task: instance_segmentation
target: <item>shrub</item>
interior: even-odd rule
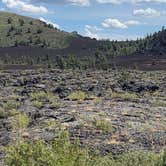
[[[7,118],[8,117],[8,113],[2,108],[0,106],[0,118]]]
[[[14,110],[16,109],[8,110],[1,107],[0,108],[0,118],[7,118],[15,115],[18,114],[18,111]]]
[[[29,27],[27,30],[27,33],[31,33],[31,29]]]
[[[114,159],[111,155],[105,156],[101,156],[98,154],[90,152],[87,148],[81,148],[78,139],[72,144],[70,141],[68,132],[65,131],[60,134],[59,138],[54,141],[49,145],[40,140],[35,142],[26,142],[20,141],[17,145],[9,146],[6,150],[7,155],[5,162],[7,166],[63,166],[165,166],[166,156],[166,152],[164,153],[162,152],[158,154],[147,152],[143,152],[129,153],[118,156]]]
[[[48,121],[44,123],[41,127],[49,130],[60,129],[61,127],[61,123],[58,121],[54,121],[56,120],[52,121]]]
[[[153,106],[158,107],[166,107],[166,101],[160,100],[155,100],[152,104]]]
[[[125,92],[123,93],[114,93],[116,92],[112,93],[111,97],[114,98],[119,98],[125,100],[134,100],[138,98],[138,96],[136,94],[132,93]]]
[[[61,106],[61,105],[59,101],[59,98],[56,96],[52,94],[54,93],[48,92],[36,92],[38,93],[33,93],[30,95],[33,102],[33,105],[38,108],[41,108],[43,104],[41,103],[44,102],[50,102],[48,103],[52,105],[50,106],[57,107]]]
[[[68,97],[69,100],[80,100],[81,101],[86,99],[87,95],[85,92],[79,91],[75,91],[77,92],[72,92]]]
[[[112,125],[109,120],[105,119],[97,118],[95,118],[93,122],[93,125],[98,129],[103,131],[108,132],[112,131],[113,129]]]
[[[13,26],[12,25],[9,29],[8,33],[9,31],[9,33],[15,30],[15,27]]]
[[[29,24],[32,25],[33,25],[33,21],[30,21]]]
[[[14,31],[16,31],[15,35],[22,35],[22,29],[17,29]]]
[[[27,142],[22,142],[18,145],[16,145],[7,149],[7,153],[6,164],[10,166],[39,166],[46,166],[44,165],[51,166],[72,166],[76,165],[83,166],[89,165],[88,162],[90,161],[90,157],[88,151],[85,149],[81,149],[77,140],[74,144],[70,144],[68,133],[64,132],[60,135],[59,139],[55,140],[50,146],[48,146],[42,141],[37,141],[34,145],[32,142],[26,143]]]
[[[9,25],[10,23],[11,25],[12,21],[13,21],[11,17],[9,17],[7,21]]]
[[[20,103],[14,100],[8,100],[4,107],[6,108],[4,109],[10,110],[14,109],[18,109],[20,105]]]
[[[33,93],[29,96],[31,96],[32,100],[36,100],[39,101],[43,99],[47,98],[47,93],[45,92],[35,92],[37,93]]]
[[[117,161],[121,163],[123,163],[124,166],[164,166],[164,153],[160,154],[156,154],[151,152],[136,152],[134,153],[130,153],[124,154],[118,157]]]
[[[131,73],[129,71],[125,70],[123,70],[120,75],[119,78],[120,76],[120,80],[124,81],[128,81],[133,79]]]
[[[33,100],[33,105],[39,109],[42,108],[43,105],[42,102],[35,100],[34,102]]]
[[[31,95],[30,95],[32,100],[42,101],[46,101],[46,100],[50,102],[54,100],[55,99],[54,95],[48,92],[40,91],[42,92],[31,93]]]
[[[25,114],[18,113],[18,114],[12,117],[11,121],[11,125],[14,130],[16,130],[23,129],[28,127],[30,121],[29,117]]]
[[[25,22],[24,21],[23,19],[19,19],[18,21],[19,21],[20,26],[23,26]]]
[[[42,29],[38,29],[37,32],[38,34],[42,33]]]

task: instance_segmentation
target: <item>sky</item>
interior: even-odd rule
[[[13,12],[22,15],[28,16],[39,19],[60,29],[69,32],[77,31],[79,34],[93,38],[99,39],[120,40],[134,40],[138,38],[142,38],[149,34],[153,33],[159,30],[161,30],[162,26],[166,26],[166,0],[0,0],[0,10],[3,11]]]

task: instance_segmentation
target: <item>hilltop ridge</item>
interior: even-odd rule
[[[13,13],[1,12],[0,13],[0,45],[1,47],[18,46],[18,45],[31,46],[58,48],[64,48],[68,46],[67,39],[70,37],[75,35],[65,32],[53,27],[51,24],[47,24],[43,22],[38,19],[34,19],[29,17],[21,16]]]

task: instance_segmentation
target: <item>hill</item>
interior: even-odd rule
[[[123,53],[128,54],[134,51],[136,51],[135,48],[131,42],[132,41],[120,42],[98,41],[95,39],[91,39],[87,37],[83,37],[79,35],[75,32],[71,33],[65,32],[53,27],[52,25],[48,24],[37,19],[30,18],[28,17],[22,16],[12,13],[0,12],[0,47],[7,47],[16,46],[14,47],[23,46],[37,47],[52,48],[56,48],[61,49],[69,47],[79,50],[87,49],[88,48],[92,50],[96,49],[98,51],[112,53],[111,55],[114,56],[119,55]]]
[[[101,41],[82,36],[75,33],[71,33],[65,32],[55,28],[51,25],[46,24],[46,23],[39,20],[11,13],[0,12],[0,60],[1,68],[17,68],[22,68],[42,67],[42,66],[54,68],[84,68],[82,69],[91,68],[99,68],[106,69],[112,67],[126,67],[146,69],[148,68],[152,69],[165,69],[166,59],[166,31],[164,28],[160,31],[153,34],[149,35],[143,39],[138,39],[134,41],[115,41],[101,40]],[[156,62],[159,65],[155,66]]]
[[[0,12],[0,47],[15,46],[21,45],[26,46],[33,46],[46,47],[63,48],[68,46],[67,40],[68,38],[74,35],[60,30],[55,28],[51,25],[48,25],[42,21],[27,17],[21,16],[16,14],[3,12]]]

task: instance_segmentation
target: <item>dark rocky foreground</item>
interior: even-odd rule
[[[13,143],[18,137],[12,122],[15,117],[18,113],[25,114],[30,118],[28,127],[20,130],[20,137],[30,140],[43,139],[48,142],[57,137],[60,130],[69,130],[71,139],[79,138],[83,146],[87,146],[93,149],[97,149],[103,154],[112,153],[115,155],[130,151],[137,151],[142,150],[160,152],[166,145],[166,71],[145,72],[137,71],[76,71],[68,70],[64,71],[58,70],[50,70],[52,71],[41,70],[23,71],[0,71],[0,148],[1,148]],[[0,153],[1,159],[5,156],[2,150]]]

